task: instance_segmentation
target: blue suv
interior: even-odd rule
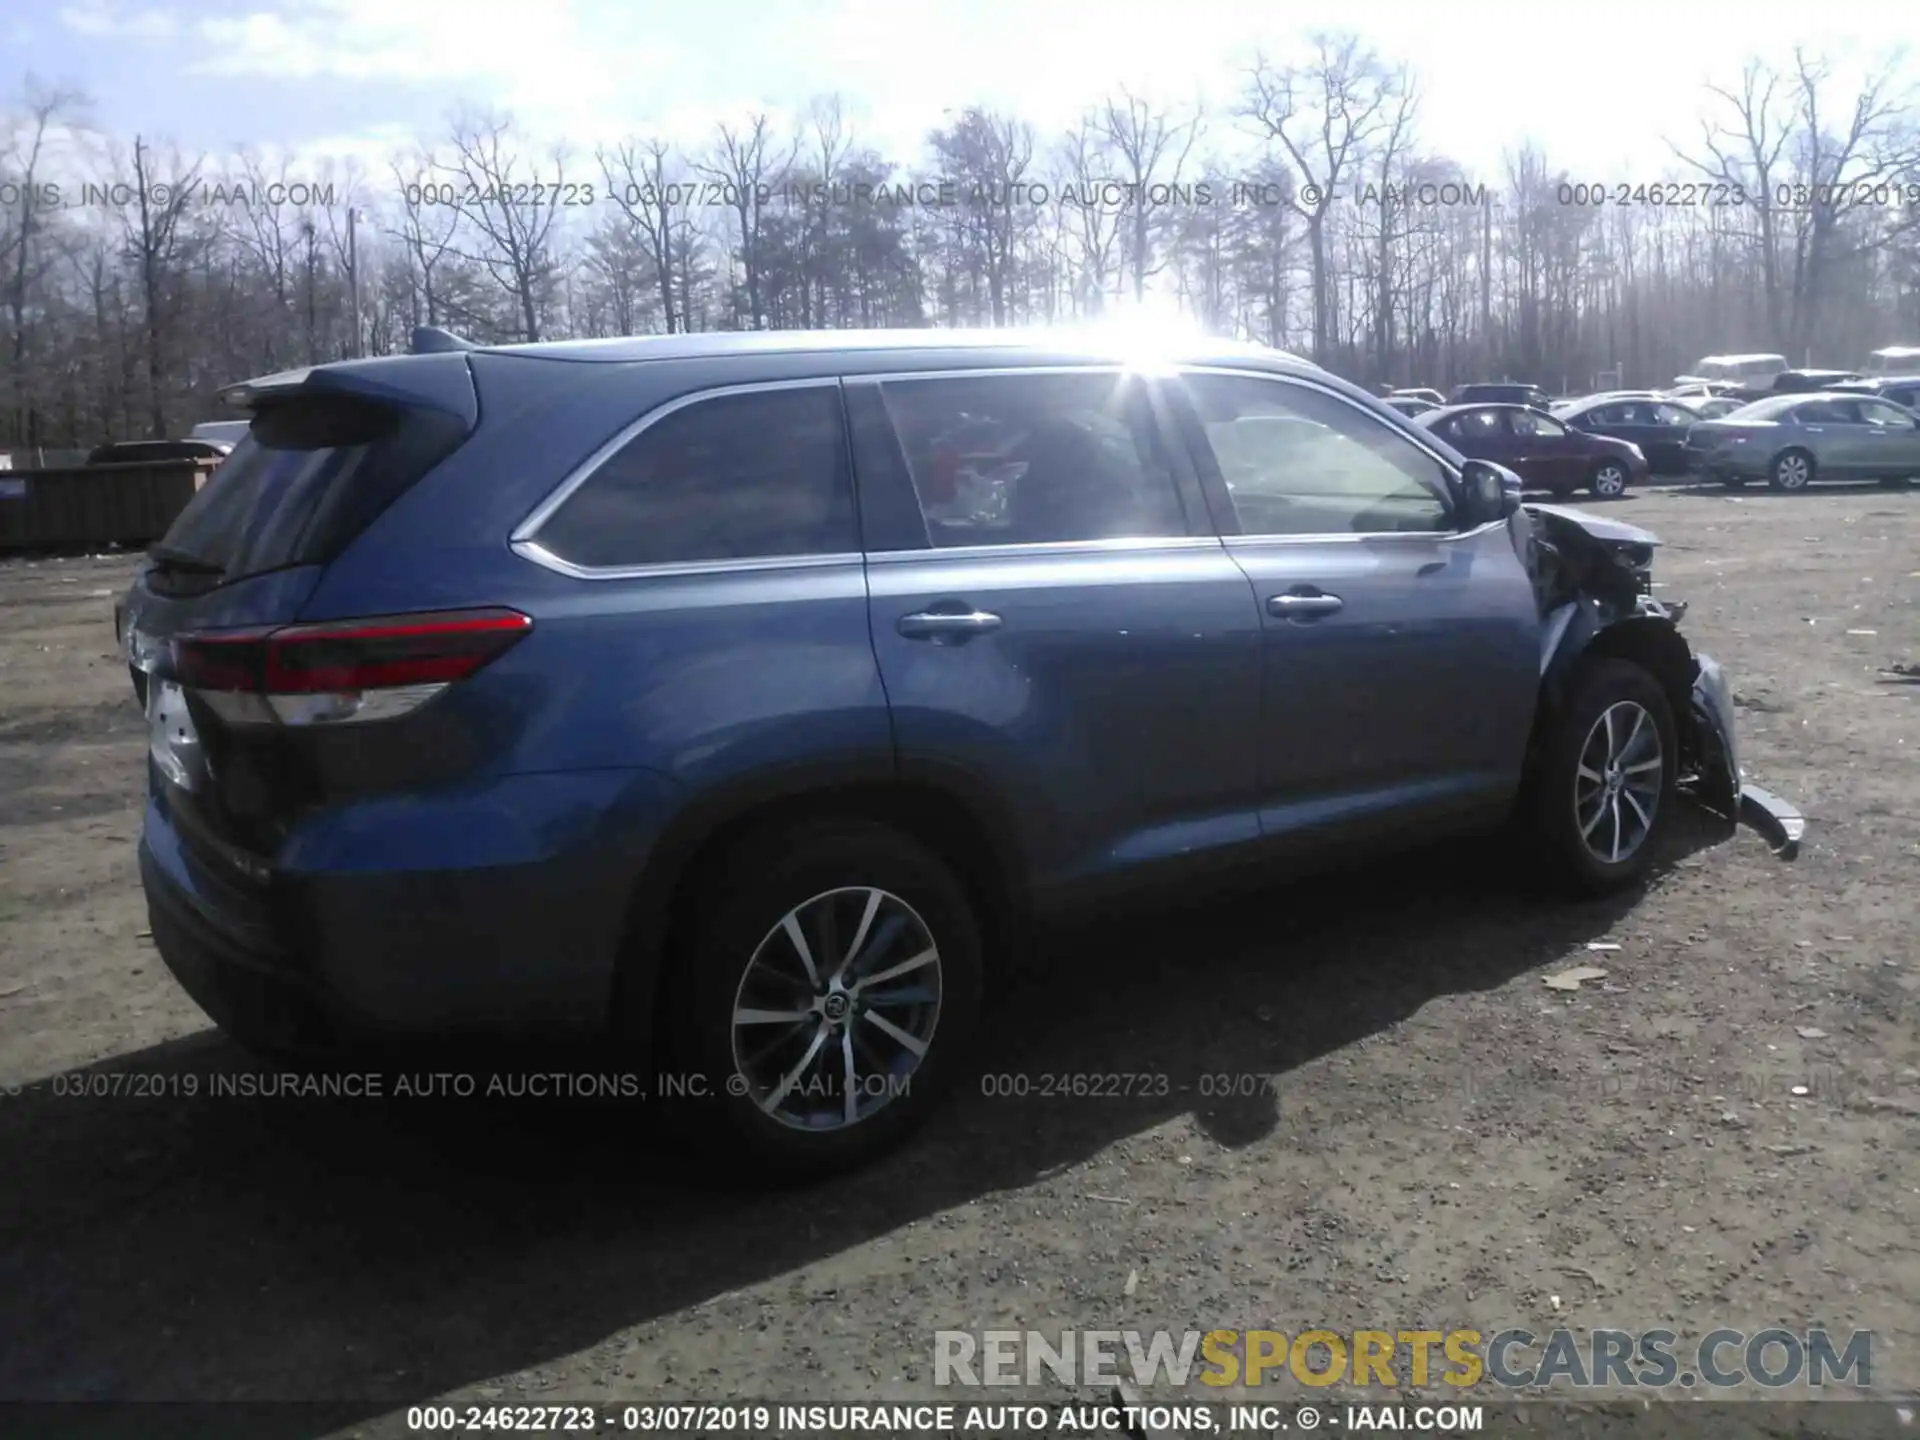
[[[963,1065],[983,1004],[1036,916],[1244,866],[1280,874],[1519,820],[1574,886],[1610,890],[1642,875],[1682,785],[1731,817],[1764,803],[1742,792],[1726,683],[1650,592],[1652,535],[1578,512],[1519,504],[1517,483],[1313,365],[1225,341],[1144,356],[1108,339],[1040,331],[703,335],[485,348],[426,331],[413,354],[291,371],[232,388],[251,430],[152,552],[119,609],[118,628],[150,726],[149,797],[139,855],[155,943],[181,984],[231,1035],[274,1056],[477,1036],[611,1041],[634,1074],[673,1075],[713,1150],[764,1170],[819,1171],[861,1159],[909,1130]]]

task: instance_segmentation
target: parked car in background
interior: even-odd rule
[[[1871,394],[1913,410],[1920,410],[1920,373],[1875,377],[1864,377],[1835,386],[1836,392]]]
[[[1482,382],[1457,385],[1448,398],[1447,405],[1480,404],[1516,404],[1544,409],[1551,404],[1551,398],[1539,385],[1515,382]]]
[[[1424,400],[1437,407],[1446,404],[1446,398],[1439,390],[1423,387],[1411,387],[1391,390],[1387,398],[1407,398]]]
[[[1725,398],[1732,398],[1742,403],[1748,403],[1742,398],[1743,386],[1726,382],[1696,382],[1690,384],[1674,386],[1657,392],[1662,398],[1685,401]]]
[[[1644,877],[1684,782],[1728,815],[1767,802],[1739,781],[1730,686],[1651,588],[1655,537],[1631,526],[1519,500],[1518,485],[1320,368],[1258,347],[1206,340],[1143,369],[1126,335],[847,330],[450,348],[272,376],[238,388],[255,429],[150,552],[115,616],[151,741],[139,863],[155,947],[186,991],[231,1034],[272,1056],[325,1052],[373,1039],[394,1054],[457,1036],[561,1041],[632,1075],[678,1075],[690,1136],[730,1171],[771,1176],[845,1168],[905,1136],[962,1074],[986,996],[1004,987],[1030,919],[1111,907],[1114,895],[1175,895],[1254,860],[1270,875],[1518,821],[1574,889],[1613,892]],[[997,477],[989,507],[956,478],[972,459]]]
[[[1597,498],[1617,498],[1649,474],[1646,456],[1632,443],[1574,429],[1537,408],[1520,404],[1449,406],[1420,416],[1416,423],[1428,428],[1465,456],[1486,460],[1514,471],[1529,485],[1565,496],[1585,487]]]
[[[1551,414],[1580,432],[1611,437],[1631,443],[1644,454],[1652,473],[1681,473],[1687,469],[1686,435],[1698,417],[1691,409],[1678,403],[1653,398],[1621,395],[1597,397],[1571,406],[1556,406]]]
[[[1674,378],[1674,388],[1706,383],[1719,383],[1751,388],[1765,388],[1771,384],[1774,376],[1790,367],[1784,355],[1763,353],[1759,354],[1717,355],[1704,357],[1694,365],[1688,373]]]
[[[1697,422],[1689,432],[1688,451],[1692,466],[1706,476],[1734,488],[1764,478],[1776,491],[1800,491],[1815,481],[1876,479],[1887,485],[1902,485],[1920,473],[1920,415],[1879,397],[1844,393],[1818,393],[1810,395],[1782,395],[1752,403],[1722,418]]]
[[[88,456],[87,465],[146,463],[185,459],[223,459],[231,452],[231,445],[213,440],[187,439],[182,440],[114,442],[96,447]]]
[[[1811,393],[1826,390],[1862,378],[1858,372],[1838,369],[1800,369],[1784,371],[1775,376],[1763,392],[1753,393],[1753,399],[1765,398],[1769,394]]]
[[[250,422],[244,419],[204,422],[193,427],[189,438],[219,442],[230,446],[238,444],[249,432]]]
[[[1437,403],[1412,394],[1395,394],[1385,397],[1384,403],[1410,418],[1441,407]]]
[[[1734,395],[1717,396],[1694,396],[1668,397],[1672,403],[1682,405],[1694,412],[1696,420],[1718,418],[1730,414],[1751,402]]]
[[[1862,370],[1863,375],[1870,377],[1920,375],[1920,345],[1895,345],[1876,350],[1870,354]]]

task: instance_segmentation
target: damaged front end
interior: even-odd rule
[[[1678,630],[1685,603],[1666,604],[1654,597],[1650,570],[1659,539],[1639,528],[1560,505],[1525,505],[1514,518],[1517,539],[1533,579],[1543,624],[1541,670],[1544,706],[1557,708],[1576,663],[1593,654],[1631,660],[1652,672],[1667,691],[1679,733],[1681,786],[1699,803],[1731,824],[1745,822],[1763,835],[1778,856],[1792,859],[1805,832],[1805,818],[1782,798],[1744,781],[1739,759],[1732,693],[1721,666],[1707,654],[1695,652]]]

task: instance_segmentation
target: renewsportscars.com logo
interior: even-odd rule
[[[1844,1385],[1863,1390],[1871,1386],[1873,1333],[1849,1331],[1842,1338],[1818,1326],[1804,1331],[1717,1329],[1690,1344],[1670,1330],[1554,1330],[1542,1336],[1517,1327],[1487,1334],[1468,1329],[1171,1331],[936,1331],[933,1380],[937,1386],[1146,1385],[1248,1387],[1290,1382],[1315,1389],[1336,1385],[1424,1388],[1435,1383],[1460,1388],[1488,1385],[1515,1390],[1562,1386],[1573,1389],[1731,1389],[1750,1385],[1771,1391]]]

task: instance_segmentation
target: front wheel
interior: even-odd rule
[[[1628,474],[1625,466],[1617,461],[1608,460],[1600,463],[1593,471],[1590,482],[1591,493],[1598,499],[1609,499],[1618,498],[1626,492],[1628,481]]]
[[[1574,677],[1568,703],[1556,719],[1531,776],[1533,821],[1550,864],[1567,883],[1588,894],[1604,894],[1629,885],[1645,874],[1670,816],[1677,775],[1676,728],[1667,696],[1653,675],[1636,663],[1603,658],[1586,664]]]
[[[1815,472],[1815,464],[1812,455],[1803,450],[1794,449],[1784,452],[1775,458],[1770,469],[1770,485],[1776,490],[1784,492],[1795,492],[1803,490],[1811,483]]]
[[[970,1047],[982,989],[982,932],[965,889],[941,860],[900,830],[873,822],[845,820],[806,823],[761,834],[729,854],[697,899],[665,998],[669,1054],[681,1069],[694,1142],[728,1172],[798,1178],[851,1168],[903,1139],[925,1116],[952,1082]]]

